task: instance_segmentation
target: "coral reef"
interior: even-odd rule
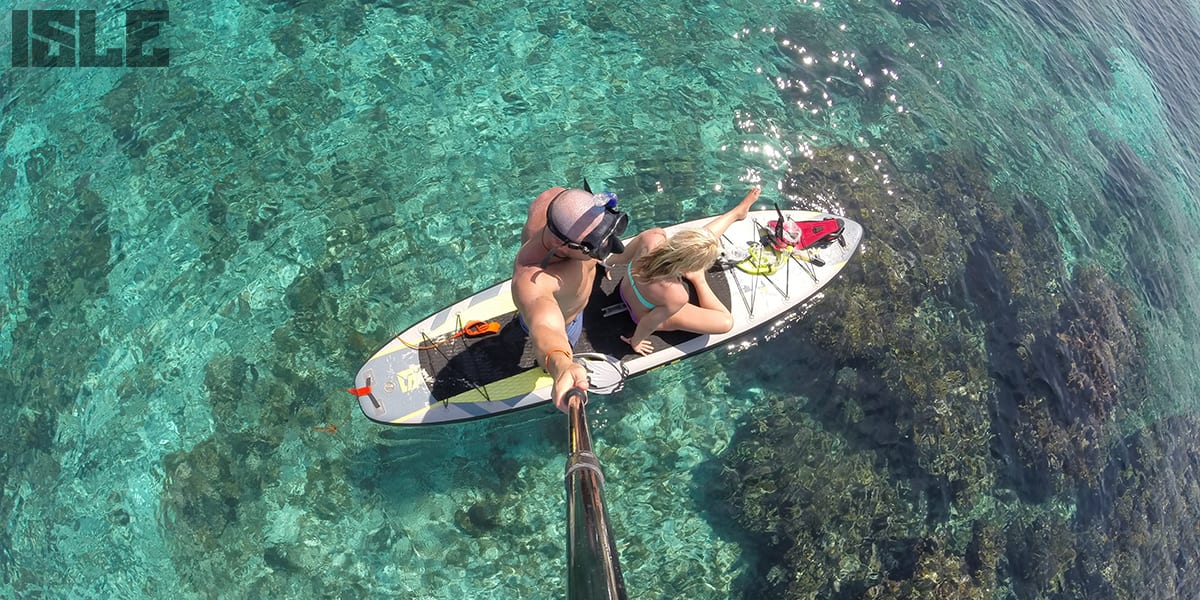
[[[1200,586],[1200,558],[1196,551],[1200,538],[1200,488],[1194,477],[1195,465],[1200,464],[1200,452],[1193,441],[1200,435],[1200,420],[1193,416],[1167,418],[1136,432],[1122,440],[1122,452],[1114,453],[1104,469],[1101,486],[1082,491],[1080,501],[1082,517],[1077,527],[1082,535],[1076,536],[1077,552],[1074,574],[1083,597],[1107,597],[1129,600],[1140,598],[1174,598],[1192,595]]]
[[[817,592],[861,591],[882,581],[889,573],[912,571],[906,555],[914,547],[921,528],[920,517],[913,514],[913,504],[920,501],[916,493],[888,482],[886,469],[881,470],[870,452],[849,451],[841,440],[801,414],[789,414],[785,406],[797,403],[792,397],[767,398],[749,417],[755,424],[749,441],[735,441],[735,454],[727,460],[726,483],[740,492],[732,496],[732,506],[745,528],[784,559],[767,571],[761,591],[771,597],[810,597]]]
[[[820,150],[794,169],[783,190],[800,206],[834,196],[869,230],[861,256],[796,330],[799,357],[804,346],[826,348],[832,355],[794,369],[828,373],[817,388],[826,391],[820,404],[776,400],[765,404],[744,422],[724,462],[732,473],[725,494],[739,520],[767,549],[767,585],[748,594],[764,592],[770,597],[989,598],[999,595],[1087,597],[1089,593],[1127,597],[1136,589],[1193,589],[1183,568],[1197,532],[1182,525],[1162,547],[1151,548],[1163,522],[1181,522],[1193,515],[1185,500],[1198,488],[1190,482],[1162,510],[1146,502],[1171,469],[1142,463],[1138,448],[1135,467],[1114,468],[1112,450],[1127,444],[1117,424],[1145,409],[1144,334],[1136,325],[1137,299],[1104,268],[1085,262],[1070,270],[1057,249],[1056,234],[1035,198],[1001,199],[988,184],[979,151],[949,151],[928,159],[928,174],[900,173],[886,156],[873,152],[873,173],[847,161],[850,148]],[[1131,584],[1124,560],[1139,566],[1157,553],[1163,563]],[[887,215],[869,211],[880,188],[895,190]],[[1103,508],[1103,491],[1121,490],[1115,510]]]
[[[883,380],[899,383],[913,410],[897,426],[918,446],[920,463],[927,471],[962,489],[960,500],[968,502],[989,488],[991,472],[987,466],[989,382],[980,326],[972,325],[968,304],[953,295],[954,286],[966,265],[970,232],[978,231],[975,198],[986,189],[978,174],[963,166],[974,157],[934,161],[938,166],[931,180],[941,182],[923,188],[895,180],[895,169],[887,157],[877,153],[870,157],[878,171],[846,158],[856,153],[846,148],[822,150],[816,157],[796,167],[784,190],[802,205],[823,196],[840,198],[849,216],[867,224],[868,239],[859,262],[862,271],[832,287],[825,302],[817,307],[812,319],[817,339],[827,340],[847,364],[871,363]],[[944,199],[955,208],[929,219],[916,200],[930,193]],[[876,215],[868,209],[881,189],[895,190],[888,215]]]
[[[0,420],[0,439],[5,440],[0,465],[0,480],[5,492],[0,498],[0,513],[8,523],[13,511],[22,509],[11,488],[29,473],[38,473],[37,479],[26,479],[36,489],[55,481],[60,471],[60,460],[54,447],[61,420],[78,397],[91,397],[93,386],[85,381],[89,366],[103,346],[104,331],[90,325],[89,314],[101,304],[106,293],[111,244],[107,207],[99,195],[88,186],[89,177],[81,177],[60,187],[51,183],[62,174],[53,170],[58,150],[47,143],[32,151],[25,164],[26,178],[50,178],[30,200],[38,223],[38,237],[46,242],[37,245],[29,244],[25,252],[8,258],[18,278],[30,278],[22,302],[12,302],[17,322],[12,333],[13,355],[21,357],[0,368],[0,402],[10,417]],[[13,567],[8,551],[0,562],[6,582],[11,580],[20,595],[26,582],[36,579],[23,567]],[[12,548],[8,528],[0,536],[0,547]],[[6,156],[5,164],[17,155]]]

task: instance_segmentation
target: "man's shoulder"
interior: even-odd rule
[[[524,288],[532,286],[537,287],[554,284],[557,277],[541,265],[542,256],[538,256],[528,244],[524,244],[518,252],[514,262],[513,279],[513,286]],[[552,275],[548,277],[537,277],[541,274]]]
[[[536,268],[540,269],[540,263],[543,257],[536,251],[533,244],[527,241],[521,245],[514,260],[514,273],[521,270],[526,270],[530,268]]]

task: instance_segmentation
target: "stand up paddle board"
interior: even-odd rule
[[[519,324],[509,279],[441,310],[395,336],[369,358],[356,375],[351,393],[356,396],[366,417],[388,425],[419,425],[472,420],[550,402],[552,378],[536,363],[527,335]],[[683,332],[658,332],[650,338],[654,351],[647,356],[637,355],[619,336],[631,336],[636,328],[618,294],[619,272],[609,281],[599,267],[593,292],[583,316],[583,332],[573,351],[578,356],[587,352],[603,355],[630,377],[717,346],[775,320],[814,295],[840,272],[858,248],[863,234],[862,226],[848,219],[815,212],[790,210],[786,211],[751,211],[747,218],[732,224],[721,239],[723,259],[706,274],[711,287],[732,314],[735,326],[727,333],[706,335]],[[816,223],[835,224],[839,234],[804,250],[795,250],[786,243],[808,244],[799,240],[800,225],[805,225],[804,236],[823,231]],[[665,228],[668,234],[681,229],[703,227],[713,216]]]

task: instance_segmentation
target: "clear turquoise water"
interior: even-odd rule
[[[393,333],[456,299],[507,277],[525,205],[544,188],[590,180],[617,191],[639,229],[719,213],[755,183],[783,204],[844,212],[866,224],[869,239],[856,265],[784,332],[659,370],[593,406],[592,426],[607,474],[607,500],[633,598],[832,597],[1184,597],[1197,595],[1197,429],[1197,222],[1198,7],[1066,2],[1051,10],[1031,3],[803,1],[718,4],[470,3],[191,3],[171,6],[169,69],[12,69],[0,73],[0,292],[0,397],[10,417],[0,424],[0,595],[25,598],[293,597],[530,598],[565,596],[564,418],[548,408],[446,428],[388,429],[368,422],[345,391],[357,366]],[[110,46],[121,24],[115,7],[97,7]]]

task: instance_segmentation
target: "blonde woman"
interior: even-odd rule
[[[629,263],[616,267],[616,272],[624,278],[619,285],[619,292],[637,327],[632,337],[620,336],[639,354],[646,355],[654,351],[648,337],[656,331],[687,331],[704,334],[725,333],[733,327],[733,320],[730,312],[717,297],[708,284],[705,274],[719,256],[721,236],[731,224],[745,218],[762,190],[755,186],[737,206],[706,224],[703,228],[683,230],[669,237],[662,228],[644,231],[628,243],[624,256],[631,259]],[[689,291],[683,279],[689,280],[696,292],[698,304],[689,303]]]

